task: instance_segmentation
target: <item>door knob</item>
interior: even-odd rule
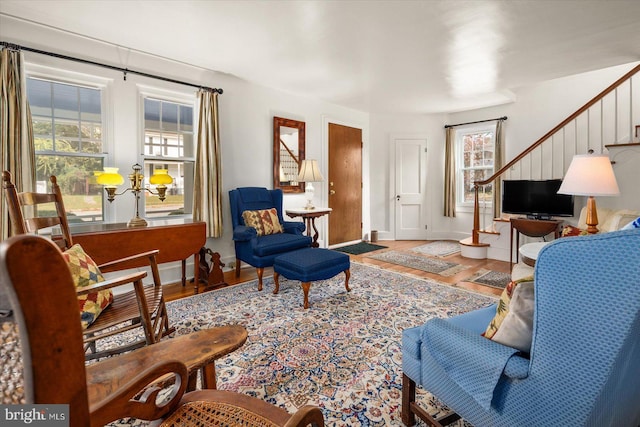
[[[335,193],[335,190],[330,190],[330,195],[335,195],[336,191]]]
[[[396,200],[399,201],[400,199],[400,195],[396,195]]]

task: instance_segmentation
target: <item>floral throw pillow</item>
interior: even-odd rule
[[[281,233],[285,231],[279,221],[277,211],[274,207],[270,209],[248,211],[244,211],[242,215],[246,226],[255,228],[258,236],[259,236]]]
[[[587,230],[585,229],[580,229],[580,228],[569,225],[568,225],[563,228],[561,235],[561,237],[578,236],[584,235],[588,235],[589,234]]]
[[[63,255],[69,266],[76,288],[85,287],[105,280],[98,267],[94,261],[86,254],[80,245],[76,244],[64,252]],[[78,296],[79,309],[81,316],[81,322],[83,330],[87,329],[96,319],[99,315],[113,300],[113,292],[109,289]]]
[[[496,314],[483,334],[483,336],[507,346],[518,349],[529,354],[532,340],[534,305],[534,286],[533,276],[529,276],[509,283],[505,288],[502,294],[496,310]]]

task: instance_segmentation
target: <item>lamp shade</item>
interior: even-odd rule
[[[323,177],[318,166],[317,160],[303,160],[300,165],[300,169],[297,180],[300,182],[320,182],[325,181]]]
[[[586,154],[574,156],[561,185],[558,191],[559,194],[565,194],[583,196],[614,196],[620,194],[619,189],[611,163],[608,155],[601,155]]]
[[[98,184],[111,187],[120,185],[124,183],[124,177],[118,173],[118,168],[114,167],[104,167],[104,171],[100,172],[96,172],[97,175],[96,180]]]
[[[165,185],[173,183],[173,179],[168,173],[168,169],[155,169],[153,174],[149,180],[150,184],[155,185]]]

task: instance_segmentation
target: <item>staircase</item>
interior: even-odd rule
[[[597,153],[611,152],[620,148],[640,146],[640,64],[631,70],[552,129],[487,179],[475,182],[474,219],[473,229],[471,237],[460,241],[462,255],[469,258],[509,260],[510,240],[510,224],[508,219],[500,218],[493,218],[493,208],[481,205],[479,193],[484,191],[487,185],[493,184],[493,188],[500,188],[502,179],[527,179],[538,180],[562,178],[575,154],[584,154],[591,150]]]

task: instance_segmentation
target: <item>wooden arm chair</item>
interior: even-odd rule
[[[133,290],[114,294],[113,301],[83,332],[87,360],[96,359],[131,350],[148,344],[152,344],[174,331],[169,324],[156,258],[159,251],[155,250],[125,258],[114,260],[97,266],[102,274],[122,270],[122,265],[133,260],[148,258],[154,284],[150,286],[143,285],[142,279],[146,276],[146,272],[139,272],[115,279],[103,281],[96,285],[78,288],[78,296],[107,289],[133,284]],[[3,171],[3,181],[13,235],[35,233],[43,229],[59,226],[61,233],[60,237],[53,240],[63,252],[74,246],[60,189],[55,176],[51,176],[52,193],[17,192],[16,188],[12,181],[10,172]],[[101,350],[98,345],[100,340],[137,328],[142,328],[144,337],[137,340],[119,345],[110,344]],[[49,204],[47,214],[51,211],[51,203],[55,208],[55,214],[51,216],[38,216],[38,209],[42,210],[43,204]]]
[[[24,370],[25,404],[67,404],[69,409],[69,424],[75,426],[99,426],[126,417],[133,417],[145,420],[160,420],[167,426],[202,426],[206,425],[243,426],[309,426],[322,427],[325,423],[319,407],[307,405],[292,415],[281,408],[239,393],[215,390],[202,390],[184,394],[187,384],[187,367],[181,362],[170,358],[162,351],[157,351],[154,364],[143,364],[147,356],[153,352],[170,346],[189,349],[185,342],[204,331],[200,331],[105,359],[85,367],[82,335],[73,280],[68,267],[61,253],[51,241],[40,236],[22,235],[13,237],[0,244],[0,288],[4,288],[12,304],[20,336]],[[131,366],[134,359],[141,363],[139,369],[111,370],[111,365]],[[166,393],[166,398],[158,399],[159,393]],[[40,287],[39,283],[48,283],[47,287]]]

